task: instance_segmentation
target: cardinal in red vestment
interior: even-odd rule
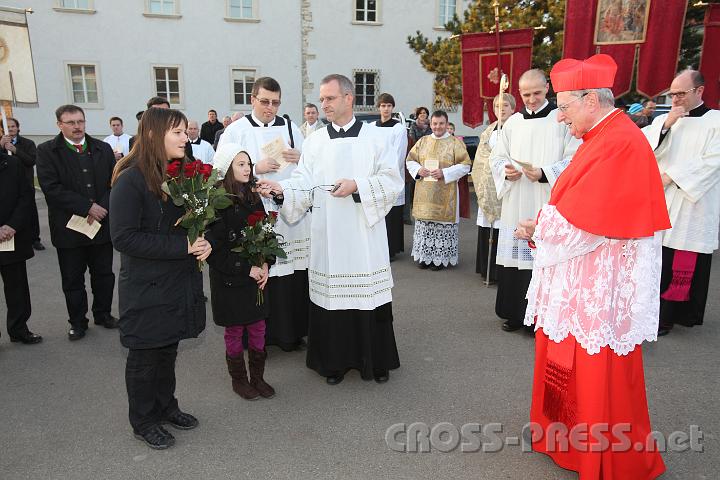
[[[517,235],[536,244],[536,255],[524,324],[536,326],[536,352],[531,415],[533,451],[546,453],[561,467],[578,472],[580,480],[655,479],[666,470],[652,435],[645,389],[641,343],[657,339],[661,261],[661,231],[670,228],[661,178],[653,152],[641,131],[623,112],[613,107],[612,87],[617,66],[611,57],[600,53],[583,61],[565,58],[556,64],[549,75],[558,99],[558,121],[566,123],[575,137],[584,140],[569,165],[556,182],[549,203],[538,213],[537,222],[529,220],[520,224]]]

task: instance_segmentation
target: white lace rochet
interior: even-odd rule
[[[656,340],[659,315],[659,295],[661,264],[661,238],[659,232],[653,237],[630,239],[614,239],[595,235],[574,227],[550,204],[542,209],[534,236],[537,248],[532,278],[527,295],[528,303],[524,324],[539,327],[555,342],[560,342],[571,334],[590,355],[598,353],[602,347],[609,346],[616,354],[626,355],[642,342]]]

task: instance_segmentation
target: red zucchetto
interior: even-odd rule
[[[561,60],[554,65],[550,73],[551,82],[554,91],[557,92],[581,90],[612,87],[617,69],[617,65],[611,56],[604,54],[596,54],[585,60],[569,59],[565,59]]]

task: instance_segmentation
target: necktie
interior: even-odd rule
[[[82,153],[82,152],[83,147],[82,144],[74,144],[73,146],[75,147],[78,153]]]
[[[344,137],[346,132],[345,131],[343,128],[340,128],[339,133],[340,136],[343,137]]]

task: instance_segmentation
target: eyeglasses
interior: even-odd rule
[[[267,107],[271,105],[274,107],[279,107],[282,101],[278,100],[271,100],[262,98],[254,97],[262,106]]]
[[[590,93],[591,92],[587,92],[576,98],[575,99],[557,107],[560,112],[565,113],[569,107],[570,104],[585,97],[586,95]]]
[[[677,92],[668,92],[668,96],[672,98],[676,98],[680,100],[684,99],[687,94],[695,90],[700,87],[694,87],[690,89],[685,91]]]
[[[59,122],[65,125],[72,126],[80,126],[85,125],[86,121],[86,120],[82,119],[84,120],[70,121],[65,121]]]

